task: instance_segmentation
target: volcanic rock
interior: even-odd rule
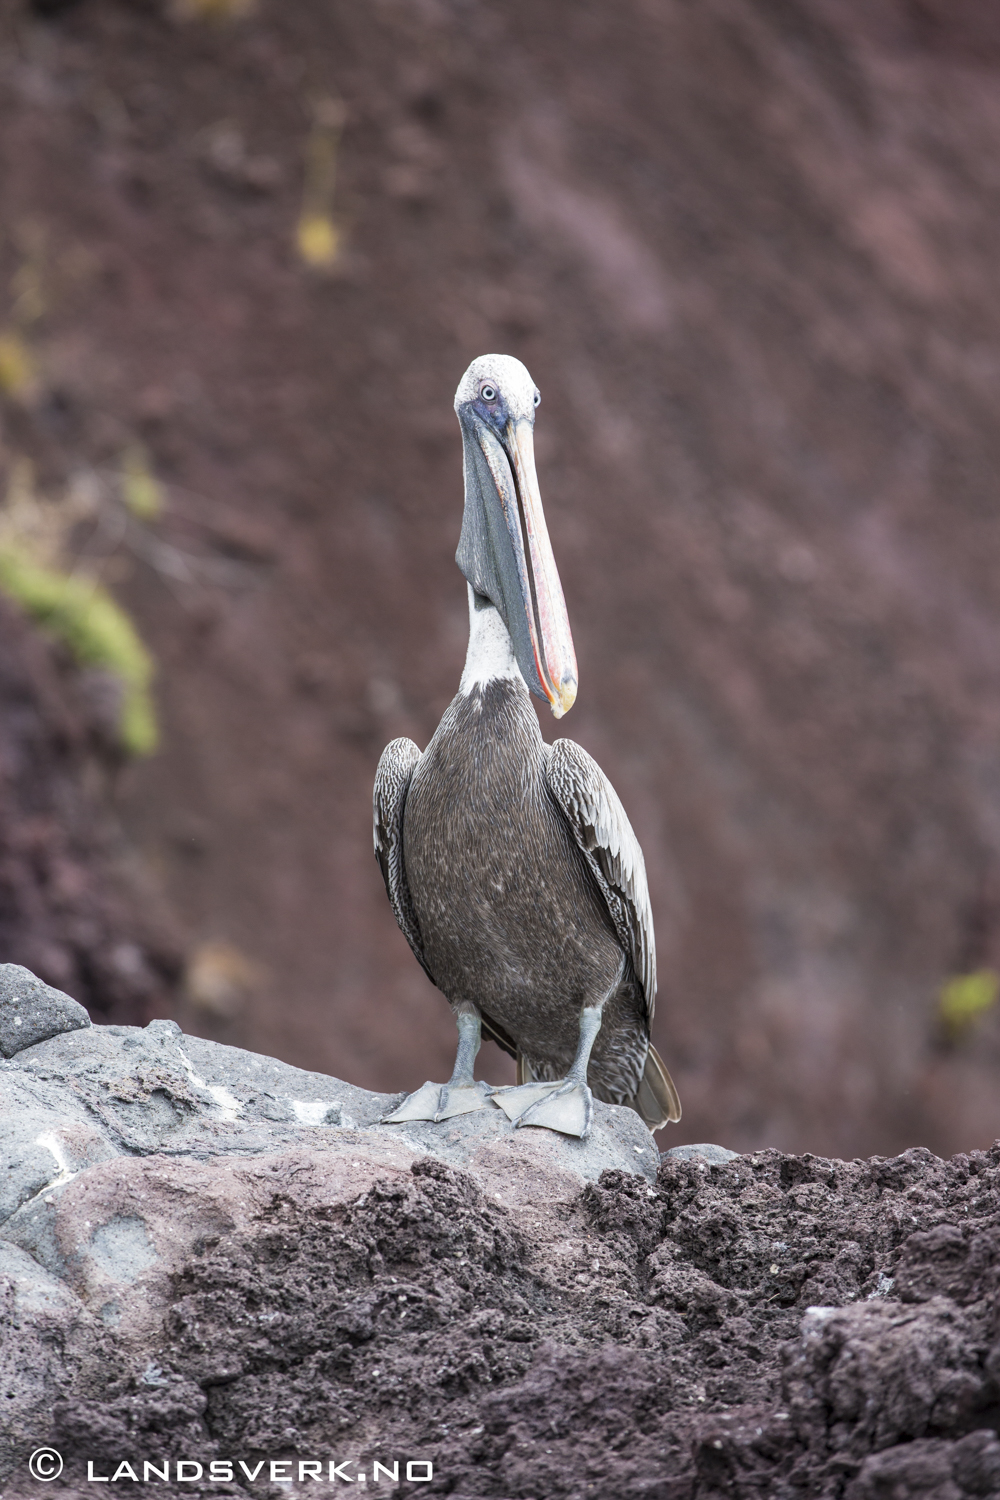
[[[93,1495],[93,1482],[143,1480],[171,1494],[256,1496],[321,1492],[331,1483],[363,1482],[375,1494],[487,1497],[799,1497],[981,1496],[1000,1493],[1000,1326],[1000,1147],[943,1161],[924,1150],[848,1163],[765,1151],[744,1157],[704,1144],[660,1156],[636,1115],[602,1104],[589,1142],[512,1126],[498,1109],[435,1124],[381,1125],[398,1098],[185,1035],[170,1021],[142,1028],[97,1026],[52,1035],[0,1064],[0,1380],[0,1477],[6,1498]],[[29,1458],[45,1446],[61,1455],[59,1478],[31,1478]]]
[[[57,1035],[92,1025],[89,1015],[84,1007],[67,995],[41,981],[27,969],[17,964],[0,964],[0,1053],[7,1058],[28,1047]]]

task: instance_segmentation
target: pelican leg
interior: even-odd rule
[[[438,1122],[459,1115],[490,1107],[489,1085],[473,1078],[474,1061],[481,1045],[481,1023],[479,1010],[460,1011],[456,1017],[459,1040],[453,1073],[447,1084],[439,1085],[429,1082],[407,1097],[395,1111],[383,1119],[383,1123],[398,1123],[421,1120]]]
[[[591,1131],[593,1120],[593,1097],[587,1082],[587,1069],[592,1048],[601,1025],[601,1006],[590,1006],[581,1010],[578,1048],[565,1080],[549,1083],[536,1081],[493,1092],[493,1099],[504,1111],[517,1127],[528,1125],[544,1127],[585,1139]]]

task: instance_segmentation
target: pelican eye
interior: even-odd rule
[[[498,393],[495,387],[487,383],[480,388],[480,396],[485,402],[490,403],[494,402],[497,398]]]
[[[540,404],[541,396],[540,398],[540,393],[536,391],[533,398],[533,404],[536,409]]]

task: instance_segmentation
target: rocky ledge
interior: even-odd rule
[[[185,1035],[170,1021],[139,1028],[90,1026],[83,1010],[13,966],[0,966],[0,1481],[3,1497],[113,1495],[121,1485],[173,1495],[316,1495],[357,1486],[377,1495],[444,1494],[505,1500],[844,1496],[846,1500],[1000,1496],[1000,1303],[1000,1146],[943,1162],[924,1150],[848,1163],[762,1151],[742,1158],[714,1147],[686,1147],[662,1157],[634,1114],[602,1105],[589,1142],[511,1126],[497,1110],[430,1125],[380,1125],[396,1099]]]

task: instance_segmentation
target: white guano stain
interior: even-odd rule
[[[304,1101],[291,1099],[289,1101],[298,1122],[307,1125],[318,1126],[324,1124],[328,1111],[336,1106],[336,1101]]]
[[[208,1083],[197,1074],[182,1048],[178,1045],[177,1049],[182,1063],[192,1083],[212,1097],[219,1109],[221,1119],[227,1121],[236,1121],[243,1112],[244,1105],[222,1085],[212,1085]]]
[[[54,1132],[50,1131],[41,1134],[35,1138],[35,1143],[43,1147],[53,1156],[58,1170],[56,1175],[42,1186],[38,1191],[25,1201],[23,1207],[73,1180],[78,1174],[70,1169],[62,1143]]]

